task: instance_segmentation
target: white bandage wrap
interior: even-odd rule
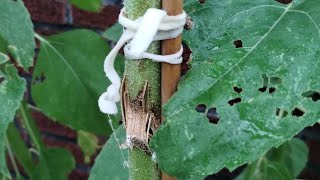
[[[111,85],[108,87],[106,92],[101,95],[98,101],[100,111],[107,114],[114,115],[118,113],[118,111],[116,103],[120,101],[120,92],[121,80],[114,68],[114,62],[118,52],[128,41],[129,43],[124,47],[124,51],[126,58],[131,60],[138,59],[150,59],[157,62],[165,62],[171,64],[180,64],[182,61],[183,46],[180,51],[171,55],[158,55],[145,52],[153,41],[177,38],[182,33],[186,20],[186,12],[176,16],[168,16],[165,10],[150,8],[143,16],[133,21],[127,18],[124,13],[126,9],[122,9],[119,18],[119,22],[125,29],[117,44],[107,56],[104,63],[104,69],[107,78],[111,81]]]

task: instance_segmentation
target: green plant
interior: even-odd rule
[[[177,92],[163,108],[163,114],[166,120],[157,131],[151,140],[152,157],[137,148],[121,150],[117,147],[126,139],[123,126],[118,127],[120,116],[112,116],[111,128],[105,123],[110,119],[99,112],[97,106],[97,99],[107,86],[102,68],[105,55],[111,49],[100,35],[88,30],[75,30],[44,38],[34,32],[30,17],[21,0],[1,0],[0,5],[0,175],[3,179],[11,177],[5,162],[5,148],[14,167],[17,180],[22,178],[16,166],[15,159],[23,166],[30,179],[66,179],[67,175],[75,166],[74,159],[68,151],[60,148],[46,148],[41,140],[40,134],[29,112],[33,107],[22,99],[26,88],[26,81],[18,75],[16,65],[27,71],[33,64],[35,44],[34,37],[41,43],[40,50],[33,74],[32,85],[32,97],[39,108],[51,118],[78,131],[80,145],[88,157],[98,148],[94,135],[110,136],[113,127],[117,129],[100,152],[89,179],[128,179],[129,175],[127,165],[129,165],[132,179],[150,179],[149,174],[153,174],[153,179],[159,178],[158,164],[161,170],[180,179],[200,179],[225,167],[232,170],[244,164],[250,164],[237,179],[293,179],[299,175],[306,163],[308,151],[304,143],[293,137],[304,128],[317,122],[320,118],[318,94],[320,90],[319,78],[320,42],[320,2],[313,0],[294,0],[286,4],[273,0],[232,0],[228,1],[212,0],[208,1],[188,0],[184,1],[184,8],[191,18],[190,27],[183,33],[184,41],[192,51],[191,69],[182,79]],[[159,75],[160,65],[150,61],[125,61],[119,55],[116,66],[118,73],[123,74],[125,65],[126,82],[129,94],[129,103],[135,103],[147,79],[150,90],[148,105],[156,115],[157,120],[161,118],[160,109]],[[146,8],[159,7],[158,1],[126,0],[126,4],[129,18],[134,19],[144,14]],[[26,146],[12,122],[16,114],[20,121],[15,122],[24,126],[32,140],[32,151]],[[97,11],[101,6],[100,1],[94,1],[90,4],[74,0],[72,3],[86,10]],[[103,33],[106,38],[116,41],[119,35],[112,32],[120,30],[118,25]],[[158,42],[151,47],[152,52],[159,52]],[[34,161],[31,152],[35,153],[40,162]],[[104,165],[114,163],[109,169]]]

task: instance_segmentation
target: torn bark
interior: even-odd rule
[[[122,113],[123,119],[126,129],[127,136],[128,140],[132,143],[130,144],[131,148],[136,147],[142,150],[151,156],[151,151],[149,150],[148,145],[149,141],[153,134],[160,124],[160,117],[157,117],[148,104],[149,94],[149,85],[146,80],[144,87],[142,91],[138,96],[135,101],[130,101],[130,98],[128,96],[128,91],[127,87],[126,78],[124,78],[122,85],[122,89],[121,93],[122,99]]]

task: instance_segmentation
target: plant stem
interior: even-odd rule
[[[7,148],[8,154],[13,167],[17,177],[17,179],[20,179],[21,177],[21,175],[18,168],[16,163],[15,160],[10,144],[6,136],[5,141],[5,143]]]
[[[20,114],[26,129],[27,129],[28,132],[32,141],[34,144],[36,150],[40,153],[41,151],[41,143],[39,138],[39,132],[37,136],[35,131],[34,133],[34,126],[31,121],[32,121],[29,113],[26,109],[27,107],[25,102],[23,102],[19,110]]]
[[[125,73],[127,77],[128,87],[129,94],[130,100],[134,101],[137,97],[143,88],[147,80],[149,82],[150,90],[150,103],[151,109],[155,109],[155,111],[161,111],[160,102],[160,64],[151,60],[145,59],[141,60],[129,60],[125,62]],[[126,8],[126,12],[129,18],[134,20],[141,16],[143,16],[147,9],[152,7],[159,8],[160,4],[159,0],[125,0],[124,4]],[[148,52],[156,54],[159,54],[160,50],[160,42],[155,42],[150,45]]]
[[[133,149],[133,150],[129,152],[129,172],[130,178],[128,179],[137,180],[155,180],[160,178],[160,172],[157,167],[156,163],[152,161],[152,159],[144,152],[138,149]]]
[[[132,121],[126,125],[132,126],[132,129],[137,128],[141,128],[138,138],[140,140],[144,140],[141,142],[147,142],[148,136],[143,136],[140,134],[147,133],[150,131],[145,129],[146,125],[144,120],[145,114],[147,118],[151,113],[154,117],[155,121],[160,123],[161,116],[160,85],[161,78],[160,77],[160,64],[152,61],[153,60],[129,60],[125,62],[126,89],[128,97],[127,103],[131,106],[127,109],[124,108],[125,114],[129,114],[127,121]],[[160,173],[155,162],[152,161],[150,156],[139,148],[135,147],[129,151],[129,175],[131,180],[155,180],[160,179]],[[128,18],[134,20],[141,16],[143,16],[148,8],[160,8],[160,0],[125,0],[124,3]],[[146,83],[148,84],[145,102],[148,110],[144,111],[139,104],[139,99],[141,103],[141,93],[143,94]],[[152,53],[159,54],[160,48],[159,42],[155,42],[150,45],[148,52]],[[131,135],[129,131],[127,126],[127,134]],[[135,126],[133,123],[140,124]],[[123,98],[122,101],[126,101]]]

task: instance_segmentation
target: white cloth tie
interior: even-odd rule
[[[151,43],[154,41],[176,38],[182,33],[186,20],[186,12],[176,16],[168,16],[166,11],[153,8],[147,10],[143,17],[140,17],[134,21],[127,18],[124,13],[125,9],[123,8],[120,13],[118,21],[125,29],[117,44],[111,51],[106,58],[104,64],[104,70],[107,78],[111,81],[111,85],[108,87],[106,92],[101,95],[98,101],[100,111],[106,114],[114,115],[118,113],[118,111],[116,103],[120,101],[120,92],[121,80],[114,68],[114,62],[118,52],[129,40],[130,42],[124,48],[125,57],[130,60],[139,59],[151,59],[157,62],[165,62],[171,64],[180,64],[182,61],[183,46],[180,51],[171,55],[159,55],[148,53],[146,52]]]

